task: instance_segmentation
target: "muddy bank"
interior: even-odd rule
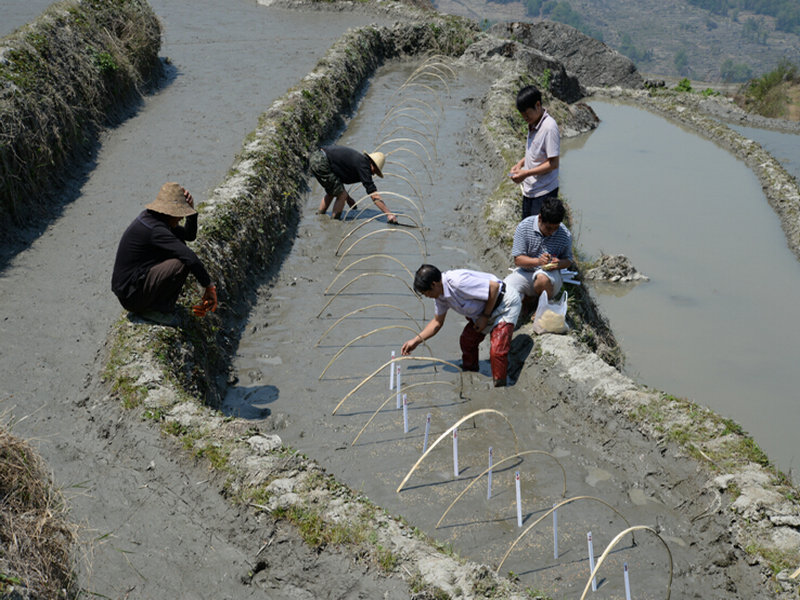
[[[16,227],[32,217],[41,218],[52,208],[54,189],[64,182],[69,170],[84,160],[95,143],[101,127],[130,113],[136,100],[141,100],[141,88],[160,72],[159,52],[161,32],[160,24],[150,6],[144,1],[131,0],[114,4],[67,2],[52,6],[32,23],[4,38],[0,56],[0,113],[2,117],[4,142],[0,149],[0,230],[7,240]]]

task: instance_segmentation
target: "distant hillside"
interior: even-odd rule
[[[602,41],[633,59],[640,71],[650,76],[683,77],[709,82],[743,81],[772,70],[783,57],[796,64],[800,62],[800,6],[797,0],[514,0],[506,2],[479,0],[435,0],[436,8],[443,12],[468,16],[491,24],[502,21],[532,21],[546,19],[565,22]]]

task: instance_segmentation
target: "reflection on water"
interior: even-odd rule
[[[794,430],[800,417],[798,396],[800,351],[793,329],[796,298],[800,297],[800,265],[788,249],[778,219],[765,199],[758,180],[744,164],[719,147],[645,111],[630,106],[592,102],[602,122],[597,131],[581,139],[579,151],[565,139],[561,187],[573,210],[577,245],[584,254],[595,257],[602,252],[627,254],[637,269],[652,278],[624,294],[605,294],[603,288],[595,287],[602,310],[609,319],[626,355],[627,371],[646,384],[695,401],[741,423],[783,471],[797,466],[800,450]]]

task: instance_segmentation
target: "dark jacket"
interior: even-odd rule
[[[371,159],[365,154],[349,147],[330,145],[322,148],[326,155],[333,172],[343,184],[362,183],[367,194],[374,194],[378,190],[372,178]]]
[[[171,258],[177,258],[187,266],[204,288],[211,284],[211,279],[205,268],[195,253],[187,247],[186,242],[195,240],[197,232],[197,214],[186,218],[186,226],[180,226],[170,229],[163,215],[146,210],[137,216],[124,233],[118,247],[112,278],[112,290],[121,301],[131,297],[152,267]]]

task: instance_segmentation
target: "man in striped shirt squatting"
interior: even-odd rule
[[[573,262],[571,233],[562,222],[565,215],[565,209],[560,199],[551,197],[544,200],[539,214],[523,219],[515,230],[512,253],[516,269],[504,279],[508,288],[514,289],[523,299],[523,306],[527,312],[534,305],[542,291],[546,291],[549,299],[555,297],[560,291],[562,284],[560,269],[569,267]]]
[[[419,344],[436,335],[444,323],[447,311],[451,308],[468,319],[460,338],[462,354],[462,371],[479,371],[479,345],[490,332],[490,363],[495,388],[505,386],[507,382],[508,356],[513,331],[521,309],[521,299],[515,290],[509,288],[493,274],[464,269],[451,270],[443,273],[433,265],[423,264],[415,274],[414,289],[417,293],[435,299],[435,315],[419,334],[402,345],[402,355],[409,355]]]

